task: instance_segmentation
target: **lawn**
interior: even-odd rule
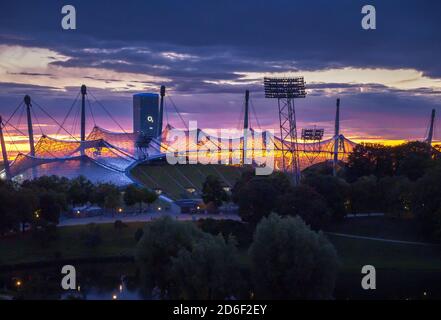
[[[340,233],[362,236],[390,239],[405,241],[409,241],[424,242],[428,240],[421,234],[417,219],[398,219],[382,216],[376,216],[374,217],[347,218],[342,221],[335,222],[326,228],[326,231]]]
[[[400,298],[406,297],[415,298],[425,298],[424,292],[429,291],[433,297],[441,297],[441,272],[441,248],[437,246],[428,246],[390,243],[370,240],[354,239],[331,235],[327,236],[335,246],[341,264],[336,286],[335,297],[339,299],[354,298]],[[47,245],[42,245],[30,234],[20,235],[15,238],[0,239],[0,266],[43,261],[54,261],[56,256],[62,259],[91,258],[127,256],[134,256],[136,243],[134,236],[136,230],[143,227],[144,223],[128,223],[126,227],[119,231],[115,229],[113,224],[99,224],[102,242],[95,247],[86,246],[82,234],[89,228],[84,225],[58,228],[58,239]],[[377,271],[378,290],[372,291],[365,291],[361,289],[360,282],[362,277],[361,268],[365,265],[373,265]],[[243,263],[248,263],[246,239],[239,249]]]
[[[99,257],[120,256],[133,256],[136,243],[134,236],[137,229],[143,227],[144,223],[128,223],[126,227],[119,231],[116,231],[113,224],[101,224],[99,225],[102,242],[97,247],[91,247],[85,244],[82,235],[87,229],[87,225],[64,227],[57,228],[57,239],[52,242],[43,245],[30,234],[20,235],[16,237],[4,239],[0,239],[0,265],[9,265],[19,263],[54,260],[57,254],[62,259]]]

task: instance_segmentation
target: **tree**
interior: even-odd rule
[[[141,188],[141,202],[147,204],[147,206],[148,206],[153,203],[158,199],[158,197],[157,193],[146,188]]]
[[[19,225],[20,221],[19,217],[15,213],[15,204],[14,200],[16,192],[11,184],[0,179],[0,204],[1,202],[0,209],[0,236],[10,231],[14,231],[19,229]]]
[[[362,143],[356,146],[348,157],[348,161],[346,166],[347,170],[347,174],[349,181],[354,181],[358,178],[364,176],[374,175],[378,177],[390,176],[393,175],[395,170],[393,152],[393,148],[379,144]]]
[[[330,210],[331,215],[336,219],[341,219],[346,215],[348,207],[349,201],[349,184],[342,179],[336,177],[325,175],[315,175],[311,174],[302,180],[302,184],[307,185],[314,189],[326,199],[327,205]]]
[[[299,186],[292,188],[290,192],[284,194],[278,197],[275,212],[282,216],[299,216],[309,225],[314,229],[319,229],[323,228],[329,219],[330,215],[330,212],[326,202],[326,199],[312,188],[306,185],[299,185]]]
[[[38,195],[39,205],[39,219],[35,221],[42,223],[47,223],[58,224],[60,215],[62,211],[67,209],[67,203],[65,194],[59,193],[52,191],[43,191]]]
[[[121,193],[117,186],[111,183],[99,183],[94,189],[93,197],[92,198],[93,202],[94,202],[100,206],[110,210],[115,211],[121,204]]]
[[[222,203],[228,199],[227,194],[217,176],[209,175],[203,184],[202,189],[202,198],[205,204],[212,203],[216,208],[222,205]]]
[[[27,223],[31,224],[34,220],[38,222],[38,219],[43,218],[41,215],[36,216],[35,213],[38,207],[40,208],[40,193],[45,191],[40,190],[37,193],[37,189],[32,190],[22,187],[17,191],[11,194],[13,201],[13,205],[10,209],[21,223],[22,225],[22,232],[26,231],[25,230],[25,224]]]
[[[234,239],[230,238],[226,242],[222,235],[214,236],[209,235],[205,237],[198,239],[190,249],[186,248],[181,249],[176,257],[172,258],[171,278],[176,285],[176,292],[177,296],[173,299],[190,299],[211,300],[215,299],[220,300],[232,297],[240,297],[242,286],[241,268],[238,253]]]
[[[381,211],[381,195],[380,195],[376,177],[372,175],[370,176],[364,176],[359,178],[353,183],[352,183],[350,188],[351,208],[353,213],[369,213],[377,211]]]
[[[379,205],[382,211],[386,213],[392,214],[399,217],[404,213],[408,213],[411,212],[412,201],[412,197],[414,185],[407,177],[403,176],[398,176],[396,177],[387,177],[380,179],[378,183]]]
[[[143,211],[142,210],[142,194],[141,190],[134,185],[130,185],[125,188],[123,199],[124,203],[128,206],[133,206],[137,204],[139,204],[139,212]]]
[[[205,235],[202,231],[197,228],[193,223],[177,221],[167,216],[161,218],[146,224],[144,228],[144,232],[136,247],[136,260],[139,265],[144,284],[144,288],[149,292],[155,287],[159,288],[162,296],[166,296],[172,289],[170,279],[172,264],[172,257],[176,257],[181,249],[191,249],[195,241]]]
[[[92,182],[83,176],[80,176],[71,180],[69,184],[69,189],[67,193],[68,197],[68,201],[74,205],[82,205],[87,203],[91,201],[94,189],[94,186]]]
[[[414,181],[421,177],[431,168],[435,165],[435,161],[433,161],[433,148],[424,142],[413,141],[415,142],[409,142],[396,147],[397,175],[402,175],[408,177],[412,181]]]
[[[239,207],[239,214],[243,221],[248,222],[255,225],[263,217],[269,215],[275,206],[277,194],[276,190],[266,177],[255,177],[239,188],[235,188],[235,193],[234,198]]]
[[[421,178],[417,180],[413,189],[412,205],[412,209],[422,223],[423,227],[423,233],[436,240],[441,240],[441,166],[439,165],[427,173]]]
[[[316,233],[307,226],[300,217],[288,217],[282,218],[272,213],[268,218],[264,218],[257,226],[252,244],[249,250],[253,283],[255,294],[258,299],[331,299],[334,288],[338,264],[337,254],[333,246],[322,233]]]
[[[50,176],[42,176],[32,180],[26,180],[21,184],[21,188],[30,189],[43,189],[49,191],[53,191],[63,193],[67,193],[70,186],[70,182],[68,178],[52,175]]]

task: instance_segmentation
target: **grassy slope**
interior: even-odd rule
[[[164,165],[140,165],[132,169],[132,175],[149,188],[158,188],[162,189],[164,193],[174,199],[187,198],[192,196],[185,190],[190,187],[194,188],[198,191],[201,191],[203,183],[208,175],[213,175],[218,176],[221,181],[226,185],[233,186],[236,181],[240,176],[243,169],[237,167],[217,165],[181,165],[171,166],[166,164]]]
[[[42,246],[29,234],[21,235],[16,238],[0,239],[0,264],[10,264],[54,259],[56,251],[60,252],[62,258],[93,257],[100,257],[124,255],[133,255],[135,244],[134,235],[137,228],[142,228],[144,223],[127,223],[128,227],[119,232],[115,231],[113,224],[100,224],[102,242],[97,248],[90,248],[83,244],[81,234],[87,226],[62,227],[58,229],[58,240],[47,246]],[[407,270],[436,270],[441,270],[441,247],[436,247],[378,242],[379,241],[353,239],[334,236],[328,236],[338,252],[342,265],[342,270],[360,272],[362,265],[370,264],[380,268]],[[244,254],[247,250],[241,250]]]
[[[127,228],[125,228],[119,232],[115,230],[113,224],[104,224],[100,225],[102,243],[95,248],[87,247],[82,240],[81,233],[86,230],[87,226],[82,226],[62,227],[58,228],[58,239],[44,247],[29,234],[21,235],[16,238],[0,239],[0,265],[50,260],[53,260],[57,251],[61,253],[61,258],[65,259],[83,257],[100,257],[124,255],[133,255],[136,243],[134,238],[134,234],[137,228],[142,228],[145,223],[129,223]]]

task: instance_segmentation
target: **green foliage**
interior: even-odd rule
[[[356,146],[348,157],[347,168],[347,174],[350,181],[355,181],[358,177],[374,175],[378,177],[389,176],[394,174],[395,166],[393,156],[393,148],[379,144],[362,143]]]
[[[429,235],[434,239],[441,240],[441,166],[439,165],[431,170],[417,181],[413,190],[412,205],[413,210],[423,224],[423,232]]]
[[[199,219],[197,222],[197,226],[203,231],[215,235],[222,234],[226,238],[232,236],[238,241],[238,245],[242,248],[247,248],[251,243],[254,230],[253,226],[239,221],[220,219],[221,220],[214,219],[208,218],[210,219]]]
[[[299,185],[299,186],[292,188],[291,191],[280,196],[277,199],[276,207],[274,211],[283,216],[299,216],[309,225],[314,229],[320,229],[324,227],[329,220],[330,216],[330,212],[326,202],[326,199],[312,188],[306,185]]]
[[[117,186],[111,183],[99,183],[94,189],[93,202],[104,208],[108,209],[113,210],[117,209],[122,203],[121,198],[121,193]]]
[[[174,220],[170,217],[166,216],[145,225],[143,235],[136,247],[136,259],[141,271],[145,288],[150,292],[155,287],[159,288],[163,296],[172,289],[170,282],[170,271],[172,266],[172,262],[171,258],[176,257],[181,249],[186,249],[190,250],[196,240],[204,236],[204,233],[196,227],[193,223],[187,222],[181,222]]]
[[[142,205],[143,203],[150,204],[156,201],[157,197],[158,197],[156,193],[146,188],[140,188],[134,185],[130,185],[125,188],[123,199],[124,203],[128,206],[132,206],[138,204],[139,206],[139,210],[141,213],[142,209]]]
[[[425,172],[433,166],[437,154],[427,143],[415,141],[393,147],[376,144],[361,144],[356,146],[348,158],[348,162],[346,166],[348,179],[352,182],[361,177],[373,175],[379,178],[387,176],[401,175],[407,177],[411,180],[415,180],[423,176]]]
[[[205,204],[212,203],[216,207],[221,206],[223,202],[227,200],[228,198],[226,191],[224,190],[221,182],[217,176],[209,175],[203,184],[202,189],[202,198]]]
[[[239,214],[243,220],[254,225],[263,217],[266,216],[275,209],[276,205],[277,197],[282,196],[292,191],[292,184],[290,178],[285,174],[281,172],[275,172],[269,176],[255,176],[253,171],[245,171],[232,189],[232,199],[239,207]]]
[[[210,300],[215,299],[220,300],[232,297],[238,297],[243,287],[238,253],[235,243],[232,239],[225,241],[221,234],[217,236],[208,236],[198,239],[191,248],[184,248],[180,250],[177,256],[172,258],[171,279],[175,285],[176,296],[172,298],[182,299],[193,299]]]
[[[0,204],[1,202],[0,209],[0,235],[1,235],[10,231],[15,231],[19,229],[19,225],[20,221],[19,217],[14,213],[15,204],[14,197],[16,193],[11,184],[0,179]]]
[[[75,205],[82,205],[88,203],[86,202],[91,202],[94,189],[94,185],[88,179],[83,176],[80,176],[71,180],[69,184],[69,188],[67,194],[69,198],[69,202]]]
[[[46,191],[39,194],[39,208],[40,216],[38,221],[42,220],[48,223],[58,224],[60,215],[62,211],[67,209],[67,203],[65,194],[54,192],[56,191]]]
[[[401,176],[395,177],[386,177],[379,180],[378,185],[377,191],[376,191],[379,195],[380,202],[379,204],[383,212],[390,214],[394,216],[400,217],[402,214],[411,212],[412,201],[412,197],[414,185],[407,177]]]
[[[333,218],[337,219],[341,219],[346,215],[348,208],[349,196],[350,188],[349,184],[342,179],[336,177],[325,175],[311,175],[313,174],[307,176],[302,180],[302,184],[306,185],[312,188],[316,191],[323,196],[326,201],[328,207]]]
[[[351,202],[351,211],[354,213],[364,213],[377,212],[382,211],[381,202],[378,186],[377,179],[375,176],[371,175],[372,176],[365,176],[358,178],[355,182],[351,184],[350,194]]]
[[[256,228],[253,242],[249,250],[253,283],[256,298],[261,299],[328,299],[332,297],[338,265],[338,259],[334,248],[324,235],[313,231],[298,217],[288,217],[282,218],[272,213],[268,218],[263,218]]]

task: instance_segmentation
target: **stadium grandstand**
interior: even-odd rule
[[[172,105],[184,124],[184,128],[178,130],[169,123],[163,123],[165,87],[161,87],[160,95],[150,94],[134,98],[134,112],[146,112],[137,118],[134,114],[134,121],[148,121],[135,126],[134,132],[126,132],[91,92],[87,92],[84,85],[71,107],[62,123],[57,122],[45,109],[27,96],[7,121],[2,122],[0,133],[3,141],[3,158],[8,159],[3,136],[11,137],[9,130],[29,137],[30,153],[18,153],[12,162],[6,161],[1,174],[3,178],[21,181],[45,175],[57,175],[72,178],[82,175],[94,182],[110,182],[122,186],[133,183],[142,184],[171,199],[194,197],[200,196],[202,185],[208,175],[215,175],[221,180],[226,188],[231,188],[245,169],[262,165],[256,161],[246,162],[244,157],[250,145],[257,158],[268,152],[268,143],[273,144],[274,170],[283,170],[282,161],[288,161],[280,155],[285,143],[290,143],[264,130],[254,129],[250,124],[248,113],[250,93],[246,93],[243,130],[248,130],[249,134],[225,139],[210,135],[200,129],[189,129],[172,99]],[[300,140],[295,143],[295,148],[299,158],[299,163],[302,170],[314,164],[325,162],[335,163],[346,160],[356,144],[340,133],[339,122],[339,105],[335,120],[335,132],[331,139],[322,140],[322,131],[306,129]],[[120,128],[121,132],[113,132],[100,127],[95,123],[89,135],[85,134],[86,110],[86,103],[89,93]],[[34,145],[32,117],[37,107],[56,123],[59,128],[68,134],[69,139],[60,139],[43,134]],[[195,159],[201,160],[201,149],[207,150],[207,155],[219,159],[227,157],[229,163],[196,164],[186,165],[182,164],[170,165],[166,160],[168,153],[177,153],[188,160]],[[76,114],[81,114],[81,133],[80,137],[66,129],[65,123],[81,95],[80,111]],[[27,114],[28,133],[24,134],[11,120],[21,107]],[[177,133],[187,138],[177,141],[172,136]],[[13,139],[9,139],[8,145],[13,145]],[[190,142],[192,136],[196,141]],[[233,158],[240,159],[234,163]]]

